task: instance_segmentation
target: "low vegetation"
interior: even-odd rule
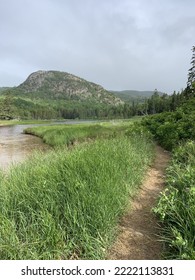
[[[88,141],[71,149],[59,146],[59,142],[48,138],[54,146],[58,148],[45,154],[38,153],[23,163],[11,168],[6,176],[1,173],[0,190],[0,237],[1,241],[0,248],[0,259],[99,259],[104,258],[107,249],[114,236],[117,222],[129,204],[129,197],[134,195],[142,180],[145,172],[153,157],[153,146],[151,141],[142,136],[142,132],[137,135],[133,135],[127,129],[126,125],[119,127],[111,133],[111,129],[105,125],[100,128],[96,125],[90,125],[82,130],[80,126],[72,128],[66,125],[66,129],[73,134],[75,140],[76,130],[78,131],[78,139],[88,137],[94,132],[95,136],[99,130],[104,130],[104,139],[100,137],[94,141]],[[52,132],[58,140],[62,127],[56,127],[57,133]],[[48,131],[55,129],[47,127]],[[40,128],[43,134],[44,128]],[[65,143],[69,142],[66,137]]]
[[[177,259],[195,259],[195,167],[195,141],[187,141],[185,144],[181,145],[174,149],[172,161],[167,171],[167,186],[161,197],[157,206],[153,211],[157,214],[164,225],[164,239],[168,245],[167,250],[166,258]]]
[[[25,130],[25,133],[35,135],[41,137],[45,143],[50,145],[54,147],[58,146],[68,145],[72,145],[77,142],[89,141],[95,139],[110,138],[114,136],[119,134],[123,134],[129,127],[133,122],[134,120],[125,122],[123,121],[104,122],[93,124],[94,123],[88,124],[62,125],[45,126],[35,127],[29,128]]]
[[[143,124],[148,128],[160,145],[161,145],[166,149],[170,151],[181,143],[189,139],[195,139],[195,100],[194,98],[185,102],[182,106],[178,107],[176,111],[172,112],[165,112],[160,114],[156,114],[143,119]]]
[[[177,108],[175,112],[166,112],[145,118],[142,122],[150,131],[156,140],[165,148],[172,151],[172,161],[167,171],[166,188],[162,194],[158,204],[154,209],[160,220],[163,224],[164,232],[163,238],[167,245],[166,258],[177,259],[195,259],[195,188],[195,131],[195,98],[190,98]]]

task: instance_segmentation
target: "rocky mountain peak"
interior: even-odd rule
[[[29,75],[29,76],[22,84],[18,86],[18,90],[19,89],[27,93],[31,93],[40,92],[40,99],[42,94],[47,95],[48,98],[54,98],[84,100],[90,99],[96,102],[104,103],[113,105],[117,105],[123,103],[120,98],[117,97],[99,85],[88,81],[72,74],[66,72],[54,71],[46,71],[40,70],[33,73]]]

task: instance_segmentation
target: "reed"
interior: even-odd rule
[[[79,145],[72,149],[60,148],[44,154],[39,152],[24,162],[11,168],[10,172],[5,175],[1,174],[0,191],[0,259],[101,259],[105,257],[105,253],[114,236],[117,223],[129,204],[129,199],[134,195],[140,184],[147,168],[153,158],[153,147],[150,141],[137,136],[128,137],[120,134],[110,137]]]

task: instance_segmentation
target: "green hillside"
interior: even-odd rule
[[[9,89],[9,87],[0,87],[0,94],[4,92],[4,91]]]
[[[118,97],[124,101],[127,102],[131,102],[135,100],[138,101],[143,102],[146,98],[150,98],[153,95],[154,91],[146,91],[130,90],[124,90],[122,91],[109,91],[111,92],[117,97]],[[163,93],[158,91],[159,95],[163,95]]]
[[[38,71],[33,73],[20,85],[16,89],[18,95],[33,98],[49,99],[62,100],[76,100],[78,101],[91,100],[94,102],[98,102],[113,105],[121,104],[121,100],[106,90],[101,86],[91,82],[85,80],[69,73],[57,71]]]

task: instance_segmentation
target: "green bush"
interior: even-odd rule
[[[142,124],[148,128],[154,137],[158,142],[161,145],[166,149],[171,151],[173,149],[181,143],[189,139],[195,140],[195,125],[194,127],[195,119],[195,109],[187,111],[187,104],[184,105],[186,106],[178,108],[176,112],[167,112],[146,117],[142,120]],[[194,103],[189,102],[190,109]]]
[[[171,164],[167,170],[166,189],[161,196],[158,205],[154,208],[154,212],[158,215],[163,224],[164,234],[164,240],[166,241],[169,255],[165,257],[176,259],[195,259],[195,141],[195,99],[193,98],[187,101],[174,112],[167,112],[148,117],[142,120],[142,124],[146,126],[151,132],[158,143],[168,150],[172,151],[172,160]]]
[[[154,211],[159,217],[164,224],[164,238],[168,245],[169,258],[182,259],[195,259],[195,167],[195,141],[189,141],[184,144],[176,148],[173,152],[173,157],[172,162],[167,171],[167,188],[162,194],[158,204]]]

